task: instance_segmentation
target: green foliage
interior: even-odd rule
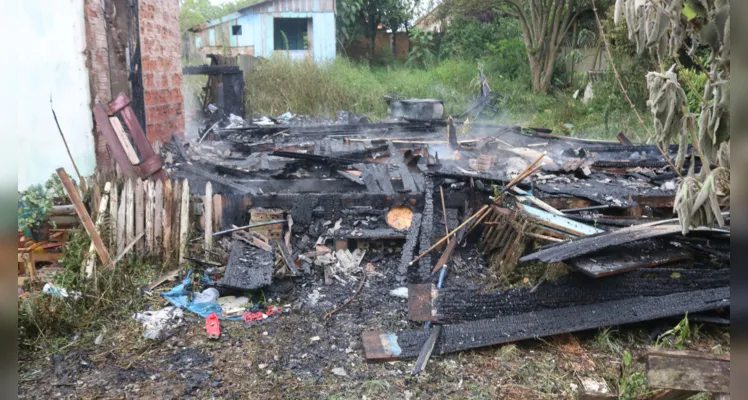
[[[690,112],[694,114],[698,114],[700,113],[704,90],[709,78],[706,73],[687,68],[684,68],[679,71],[678,79],[686,93],[687,100]]]
[[[68,291],[69,297],[61,298],[36,292],[18,301],[18,342],[21,349],[37,348],[40,344],[49,351],[55,340],[72,334],[89,332],[98,329],[119,319],[128,317],[134,312],[143,310],[146,299],[140,292],[139,288],[150,282],[157,273],[152,266],[144,262],[144,258],[133,255],[126,257],[118,263],[116,268],[98,268],[94,279],[83,280],[80,273],[90,242],[87,234],[81,230],[75,230],[65,245],[65,258],[60,261],[64,269],[53,277],[53,284]],[[77,299],[73,298],[76,293],[83,293]]]
[[[643,369],[639,366],[634,366],[631,353],[626,349],[623,354],[621,366],[621,378],[620,378],[618,391],[619,399],[623,399],[627,400],[632,399],[637,399],[648,390],[646,375]]]
[[[508,18],[498,18],[488,22],[481,22],[473,18],[457,15],[446,31],[441,41],[440,58],[456,58],[468,60],[481,60],[485,63],[487,72],[512,79],[521,79],[529,81],[529,64],[518,21]]]
[[[413,66],[430,66],[434,64],[435,60],[435,55],[433,51],[434,45],[434,37],[433,32],[416,28],[414,28],[410,33],[411,47],[406,64]]]
[[[183,33],[190,28],[200,24],[208,20],[216,19],[253,4],[260,2],[262,0],[236,0],[227,2],[220,5],[213,5],[210,0],[180,0],[180,29]]]
[[[343,45],[343,46],[360,37],[363,31],[363,24],[360,18],[363,5],[363,0],[339,0],[337,3],[336,24],[338,39]]]
[[[45,188],[48,196],[54,200],[63,199],[67,199],[67,196],[59,176],[54,172],[49,179],[45,184]]]
[[[50,215],[53,205],[53,196],[41,185],[34,185],[19,194],[18,201],[18,211],[17,215],[18,231],[23,231],[27,229],[33,229],[40,228],[50,221]]]
[[[687,313],[682,320],[673,328],[665,332],[658,337],[655,345],[658,347],[666,346],[681,350],[682,350],[684,345],[691,339],[691,332]]]

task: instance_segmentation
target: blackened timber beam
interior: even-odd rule
[[[273,151],[269,155],[280,157],[298,159],[328,165],[349,165],[359,163],[372,163],[364,159],[343,158],[341,157],[325,156],[307,153],[303,153],[286,151]]]
[[[238,66],[229,66],[207,65],[203,65],[199,66],[195,66],[183,67],[182,70],[183,75],[212,75],[235,74],[241,74],[242,72]]]
[[[730,306],[730,286],[718,288],[677,293],[656,297],[635,298],[577,306],[559,309],[550,309],[444,326],[434,349],[434,354],[444,354],[522,340],[650,320],[688,313],[698,312]],[[420,329],[397,333],[377,331],[364,331],[362,335],[366,360],[414,359],[418,356],[423,345],[431,333],[431,329]]]
[[[337,238],[351,239],[372,240],[397,239],[406,239],[408,231],[389,228],[379,228],[377,229],[342,229],[337,232],[335,236]]]
[[[674,293],[728,286],[730,282],[730,268],[715,269],[707,268],[652,268],[598,279],[594,279],[580,274],[571,274],[542,284],[534,290],[523,288],[512,289],[495,293],[478,293],[474,291],[449,287],[438,290],[430,283],[409,286],[409,302],[408,319],[414,321],[452,322],[484,319],[507,315],[513,315],[547,309],[563,308],[595,303],[620,300],[637,297],[653,297]]]
[[[425,187],[424,204],[419,241],[419,254],[423,254],[427,250],[432,247],[434,234],[433,235],[434,224],[433,220],[434,216],[434,200],[433,202],[434,187],[433,180],[427,179],[425,182]],[[421,283],[429,280],[432,264],[431,255],[427,254],[420,259],[417,267],[411,266],[409,272],[409,283]]]
[[[400,264],[396,276],[398,282],[404,282],[407,277],[409,264],[414,256],[414,251],[418,241],[421,225],[422,217],[422,213],[415,213],[412,218],[411,225],[407,234],[405,243],[402,249]]]

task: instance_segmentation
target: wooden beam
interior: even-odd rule
[[[101,260],[103,265],[109,265],[111,261],[109,253],[93,223],[81,200],[76,188],[63,168],[57,169],[57,173],[61,180],[64,188],[75,209],[82,224],[91,238],[93,244]]]
[[[649,387],[657,389],[671,389],[687,391],[719,393],[730,393],[730,355],[716,355],[691,351],[669,350],[650,348],[647,354],[647,376]]]
[[[110,245],[113,249],[117,249],[117,234],[119,226],[122,223],[118,220],[119,202],[118,196],[119,194],[117,187],[116,182],[114,182],[111,189],[110,193],[110,197],[109,214],[111,223],[110,234]]]
[[[137,155],[119,119],[115,116],[109,118],[110,122],[123,149],[128,159],[132,165],[136,165],[140,164],[140,160]]]
[[[131,243],[135,237],[135,214],[134,203],[135,199],[134,190],[134,183],[132,178],[127,180],[125,186],[126,190],[125,201],[125,240],[122,245],[124,249],[124,243]]]
[[[154,205],[154,251],[159,254],[162,247],[161,239],[163,235],[163,220],[164,216],[163,191],[164,183],[160,180],[156,180],[154,187],[155,202]]]

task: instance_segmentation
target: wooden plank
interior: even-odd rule
[[[212,186],[210,182],[207,182],[206,185],[204,198],[203,202],[204,210],[204,219],[205,221],[204,226],[205,248],[207,250],[212,248],[213,219],[212,212],[212,204],[213,200],[212,191]]]
[[[125,199],[125,239],[124,243],[129,243],[133,241],[135,237],[135,213],[134,204],[135,200],[134,191],[134,182],[132,178],[129,177],[125,185],[126,190]]]
[[[173,210],[173,201],[174,199],[173,194],[172,179],[166,179],[164,185],[163,214],[164,212],[163,221],[163,234],[162,241],[163,259],[164,263],[168,263],[171,255],[171,245]]]
[[[162,247],[161,239],[163,234],[163,219],[164,215],[163,204],[163,181],[157,180],[154,186],[155,203],[154,208],[154,250],[159,254]]]
[[[521,204],[519,206],[524,213],[535,221],[543,225],[569,233],[576,236],[586,236],[604,232],[603,230],[554,214],[545,211],[537,208]]]
[[[627,299],[616,301],[596,303],[559,309],[548,309],[513,315],[504,315],[491,319],[485,319],[457,324],[445,325],[434,349],[434,354],[444,354],[528,339],[644,321],[679,315],[686,312],[693,313],[730,306],[730,286],[719,288],[685,292],[653,297]],[[430,329],[418,329],[397,333],[376,331],[362,333],[366,360],[402,358],[417,358],[423,344],[430,334]]]
[[[212,199],[213,203],[212,207],[213,209],[213,227],[214,231],[218,231],[222,229],[222,213],[223,209],[222,204],[222,196],[219,194],[214,194]]]
[[[730,393],[730,355],[716,355],[691,351],[669,350],[650,348],[647,354],[647,376],[649,387],[657,389],[670,389],[701,392]]]
[[[116,250],[117,246],[117,233],[119,229],[119,225],[122,223],[118,220],[119,202],[118,196],[119,192],[115,181],[111,187],[110,196],[109,214],[111,223],[110,236],[110,247]]]
[[[93,223],[81,200],[76,188],[63,168],[60,168],[56,170],[61,180],[66,193],[74,206],[80,220],[86,231],[91,238],[93,244],[101,260],[103,265],[109,265],[111,261],[109,253]]]
[[[589,276],[595,278],[617,274],[641,268],[647,268],[667,264],[692,258],[693,254],[690,250],[672,245],[668,242],[654,239],[645,244],[639,243],[628,243],[572,259],[567,260],[567,264]]]
[[[176,254],[178,262],[180,231],[180,216],[182,188],[182,182],[174,179],[173,184],[173,196],[171,238],[171,243],[170,245],[172,252]]]
[[[128,159],[132,165],[136,165],[140,164],[140,160],[137,155],[120,121],[115,115],[109,118],[110,122],[123,149]]]
[[[124,184],[122,189],[120,198],[120,202],[117,213],[117,217],[118,225],[117,223],[116,244],[117,254],[120,254],[124,248],[126,237],[126,212],[127,190],[127,183]]]
[[[103,223],[108,205],[109,195],[111,191],[111,182],[106,182],[104,188],[97,212],[95,224],[95,229],[98,231]],[[94,274],[95,260],[94,250],[95,251],[93,241],[89,247],[88,254],[82,270],[85,274],[85,278],[89,278]]]
[[[135,204],[135,228],[134,235],[138,236],[145,231],[144,221],[145,223],[145,191],[143,181],[140,179],[135,179],[135,190],[134,194]],[[145,246],[142,242],[138,242],[135,249],[143,250]]]
[[[189,188],[189,182],[185,179],[182,183],[182,189],[180,211],[180,231],[179,254],[179,261],[180,265],[183,264],[186,254],[189,235],[189,201],[190,197]]]
[[[148,180],[144,182],[145,194],[145,203],[144,207],[145,215],[145,237],[146,241],[145,245],[146,249],[150,254],[154,249],[154,229],[155,197],[153,181]]]

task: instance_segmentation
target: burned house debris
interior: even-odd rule
[[[211,338],[218,335],[219,320],[243,321],[248,327],[263,324],[292,312],[289,303],[307,307],[325,323],[367,312],[355,304],[370,291],[376,296],[397,298],[403,323],[369,325],[363,316],[356,325],[366,360],[417,359],[414,374],[426,368],[429,357],[521,340],[692,314],[711,321],[729,322],[730,294],[730,228],[698,227],[685,235],[672,213],[676,178],[655,146],[560,137],[544,130],[437,119],[409,119],[372,123],[350,113],[324,123],[291,115],[255,120],[207,121],[201,136],[193,140],[174,137],[156,151],[140,147],[137,121],[129,117],[127,96],[120,96],[107,106],[97,105],[94,110],[123,175],[131,179],[121,189],[112,184],[111,192],[120,199],[116,236],[119,255],[136,248],[168,255],[175,250],[186,275],[183,282],[162,295],[173,304],[210,319],[205,325]],[[261,308],[250,303],[251,292],[260,290],[269,297]],[[149,285],[149,292],[167,279]],[[121,112],[127,131],[118,121]]]
[[[419,358],[418,371],[430,356],[532,338],[701,312],[721,313],[729,309],[729,229],[699,228],[684,236],[672,213],[676,177],[654,145],[633,145],[623,136],[616,142],[559,137],[542,130],[480,123],[464,124],[450,120],[413,118],[387,122],[306,124],[277,118],[247,123],[240,127],[216,128],[203,143],[175,139],[162,149],[169,175],[176,179],[189,179],[191,194],[199,198],[209,181],[219,200],[214,215],[215,228],[221,230],[271,219],[280,221],[263,234],[247,230],[226,238],[230,251],[226,273],[215,287],[253,289],[285,281],[311,282],[316,293],[324,292],[326,285],[344,285],[350,292],[338,307],[349,305],[364,288],[368,262],[387,266],[380,275],[390,291],[407,284],[407,319],[428,324],[425,328],[396,332],[365,330],[361,334],[367,360]],[[531,287],[515,287],[522,268],[533,265],[542,271]],[[437,103],[424,102],[414,114],[429,114]]]

